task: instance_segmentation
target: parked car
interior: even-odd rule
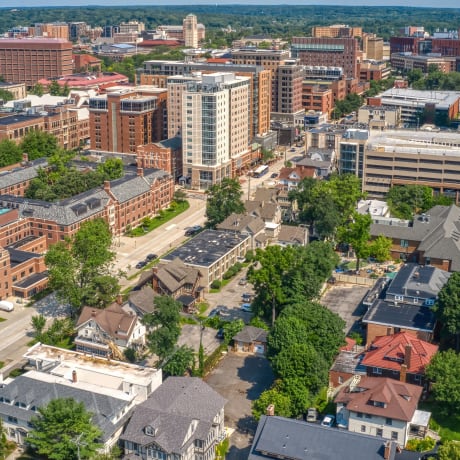
[[[216,336],[217,339],[224,339],[224,329],[222,328],[220,328],[217,333]]]
[[[150,261],[158,258],[158,255],[156,254],[148,254],[146,257],[146,261]]]
[[[306,421],[309,422],[316,422],[318,419],[318,411],[314,408],[309,408],[307,411]]]
[[[333,426],[335,420],[335,416],[333,415],[327,414],[323,419],[321,423],[322,426],[331,427]]]
[[[135,266],[136,269],[140,269],[144,267],[145,267],[146,263],[147,265],[146,261],[139,261]]]
[[[278,173],[277,172],[273,172],[275,173],[272,173],[270,177],[273,178],[277,178],[278,177]]]
[[[249,303],[243,303],[241,306],[241,311],[246,312],[250,312],[252,311],[251,306],[251,304]]]
[[[14,310],[14,305],[12,302],[6,301],[0,301],[0,310],[7,311],[5,312],[10,312]]]
[[[246,286],[247,284],[247,280],[246,278],[242,278],[240,279],[238,284],[242,286]]]
[[[211,311],[208,316],[208,318],[212,318],[220,315],[220,308],[217,307],[212,310]]]
[[[252,295],[248,293],[244,293],[242,296],[242,302],[245,303],[249,303],[251,302],[253,297]]]
[[[194,225],[186,230],[185,235],[186,236],[192,236],[200,232],[203,228],[202,226],[198,225]]]

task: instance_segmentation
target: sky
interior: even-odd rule
[[[130,2],[126,0],[20,0],[0,0],[0,7],[11,7],[15,8],[26,7],[61,6],[74,6],[91,5],[112,6],[155,5],[186,5],[209,4],[213,5],[224,4],[236,4],[269,5],[287,4],[296,5],[338,5],[342,6],[351,5],[384,6],[432,7],[433,8],[460,8],[460,0],[418,0],[414,1],[404,0],[242,0],[170,0],[133,0]]]

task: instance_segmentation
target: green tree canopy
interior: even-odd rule
[[[0,88],[0,100],[4,101],[2,102],[7,102],[12,100],[14,99],[14,95],[10,91]]]
[[[439,446],[437,459],[442,460],[460,460],[460,444],[458,441],[450,440],[446,440]]]
[[[97,442],[102,433],[100,429],[92,423],[92,414],[86,411],[84,404],[76,401],[70,397],[66,399],[53,399],[47,406],[38,409],[39,415],[31,419],[32,429],[28,434],[27,443],[39,454],[53,460],[78,460],[77,441],[80,446],[80,458],[91,458],[100,446]]]
[[[380,235],[372,241],[370,245],[369,250],[370,255],[374,257],[378,261],[376,262],[382,263],[391,259],[391,255],[392,239],[388,238],[383,235]]]
[[[215,226],[223,221],[233,213],[243,213],[245,208],[242,199],[242,191],[240,183],[237,179],[224,178],[221,183],[212,185],[207,191],[206,214],[207,219],[206,226],[209,228],[215,228]]]
[[[15,142],[8,139],[4,139],[0,141],[0,167],[8,166],[13,164],[18,163],[22,160],[22,150]]]
[[[455,351],[451,350],[439,352],[433,357],[425,372],[426,376],[432,383],[432,389],[435,400],[443,411],[450,415],[456,415],[460,409],[460,381],[458,377],[460,374],[460,356]]]
[[[163,367],[163,371],[166,375],[175,376],[183,376],[187,371],[191,371],[194,365],[195,359],[194,352],[192,348],[186,346],[182,346],[177,349]]]
[[[259,398],[253,402],[252,409],[252,413],[255,419],[259,420],[261,416],[266,414],[267,408],[269,405],[273,404],[274,406],[275,415],[280,416],[287,417],[291,417],[291,402],[288,396],[276,388],[272,388],[263,392]]]
[[[148,328],[147,339],[147,344],[151,352],[157,355],[161,362],[172,354],[180,334],[180,313],[182,306],[179,302],[168,296],[161,296],[154,299],[155,309],[153,313],[146,314],[142,320],[143,324]]]
[[[435,307],[435,313],[442,325],[442,333],[448,336],[455,338],[455,346],[458,353],[460,346],[460,272],[454,272],[450,277],[445,285],[443,286],[438,295],[438,300]]]
[[[4,459],[7,451],[7,440],[5,432],[3,427],[3,423],[1,419],[0,420],[0,457]]]
[[[114,180],[123,177],[124,172],[123,171],[123,163],[121,159],[117,158],[108,158],[97,167],[97,172],[101,177],[102,180]]]
[[[112,235],[107,223],[101,218],[83,223],[72,239],[52,245],[45,256],[45,262],[48,268],[50,287],[56,291],[60,299],[70,304],[77,313],[85,305],[101,308],[110,303],[119,291],[118,280],[111,274],[111,263],[116,255],[111,251]]]
[[[32,160],[44,157],[48,157],[56,154],[59,150],[58,142],[55,136],[44,131],[34,130],[25,135],[20,145],[22,151],[27,153],[30,161]]]

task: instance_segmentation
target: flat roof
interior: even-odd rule
[[[381,99],[385,101],[384,104],[389,105],[395,102],[401,102],[402,105],[410,104],[419,105],[424,105],[428,103],[433,103],[439,106],[450,106],[456,103],[460,97],[460,92],[452,91],[445,91],[417,90],[406,88],[391,88],[380,95]]]
[[[26,121],[43,118],[43,116],[38,114],[32,115],[17,114],[13,115],[4,117],[0,117],[0,125],[4,125],[5,126]]]
[[[165,261],[171,261],[178,258],[188,265],[207,267],[211,266],[238,245],[250,238],[249,235],[236,234],[231,232],[214,230],[205,230],[161,259]]]
[[[35,273],[18,283],[14,283],[13,285],[15,288],[26,289],[27,289],[44,280],[48,278],[48,273],[47,271],[39,273]]]

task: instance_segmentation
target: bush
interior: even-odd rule
[[[124,356],[130,363],[134,363],[136,360],[136,353],[134,349],[132,348],[128,348],[124,350]]]
[[[433,438],[427,437],[423,439],[411,439],[407,442],[406,449],[411,451],[422,452],[428,451],[433,449],[436,444],[436,442]]]
[[[222,285],[222,282],[219,280],[214,280],[211,284],[211,289],[220,289]]]
[[[357,332],[352,332],[348,334],[348,337],[354,340],[355,340],[357,345],[362,345],[363,341],[363,338],[361,334]]]

